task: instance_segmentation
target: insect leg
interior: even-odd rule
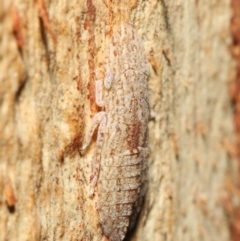
[[[95,148],[95,153],[93,157],[91,165],[92,165],[92,174],[90,178],[90,195],[91,197],[94,193],[94,188],[97,182],[99,175],[100,166],[101,160],[101,155],[102,147],[104,139],[105,130],[107,119],[106,115],[105,115],[100,123],[97,135],[96,147]]]
[[[94,132],[98,126],[102,121],[105,116],[106,116],[106,112],[102,111],[94,115],[94,117],[93,117],[89,132],[88,133],[86,136],[84,143],[81,148],[81,153],[85,151],[85,150],[89,145],[91,141],[92,137],[94,133]]]

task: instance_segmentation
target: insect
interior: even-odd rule
[[[97,207],[99,215],[99,219],[104,233],[111,241],[120,241],[124,239],[126,232],[133,227],[140,210],[146,189],[146,178],[148,151],[147,143],[149,110],[147,84],[149,73],[143,42],[135,30],[128,24],[121,24],[113,33],[106,46],[105,59],[105,64],[106,72],[104,80],[96,80],[96,104],[105,110],[95,114],[92,121],[89,132],[81,149],[82,153],[87,148],[90,143],[95,130],[98,128],[95,150],[91,165],[92,167],[92,174],[90,178],[90,197],[94,194],[95,186],[97,189]]]

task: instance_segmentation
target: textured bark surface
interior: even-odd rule
[[[237,177],[236,170],[233,128],[233,116],[228,89],[228,84],[235,76],[234,62],[229,49],[231,42],[230,22],[231,16],[230,0],[172,1],[115,0],[111,1],[98,0],[74,1],[31,1],[23,0],[7,1],[1,0],[0,6],[0,240],[106,240],[102,233],[95,204],[96,200],[88,197],[90,170],[90,161],[93,154],[95,142],[93,142],[85,155],[80,157],[78,150],[89,126],[92,116],[99,110],[95,103],[95,70],[98,70],[100,77],[104,76],[104,53],[107,41],[115,27],[123,23],[131,23],[143,39],[149,63],[150,73],[148,84],[152,116],[149,122],[149,155],[148,189],[143,207],[135,230],[128,236],[126,240],[200,240],[213,240],[224,241],[230,239],[229,216],[225,209],[231,187]],[[233,204],[238,204],[239,200],[235,196]]]
[[[236,154],[238,162],[238,171],[240,175],[240,1],[240,0],[232,0],[231,3],[232,10],[231,29],[232,37],[233,39],[231,49],[232,55],[235,60],[236,66],[235,65],[236,71],[236,76],[235,81],[232,81],[230,85],[230,92],[234,108],[234,121],[236,136]],[[232,213],[231,224],[231,231],[232,241],[236,241],[240,240],[240,203],[238,202],[235,208]],[[239,198],[240,194],[240,176],[239,174],[237,184],[233,189],[233,197],[237,195]]]

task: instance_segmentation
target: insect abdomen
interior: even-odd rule
[[[139,212],[138,207],[141,206],[142,201],[145,190],[144,190],[146,163],[143,150],[138,153],[133,155],[117,156],[102,161],[98,185],[98,195],[99,217],[104,233],[109,237],[111,241],[120,241],[124,238],[127,231],[132,227]]]

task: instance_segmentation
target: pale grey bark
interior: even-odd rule
[[[225,143],[233,143],[233,119],[227,86],[234,73],[233,61],[229,52],[231,38],[229,29],[231,14],[229,0],[183,1],[179,0],[163,1],[103,1],[46,1],[46,7],[48,11],[52,29],[57,39],[56,45],[53,35],[39,18],[38,6],[42,6],[40,1],[14,0],[11,5],[8,1],[1,0],[0,5],[0,169],[0,240],[104,240],[95,206],[96,200],[88,197],[90,170],[89,164],[94,150],[94,141],[84,156],[80,156],[78,150],[94,113],[98,111],[94,101],[95,69],[103,78],[104,70],[103,62],[106,41],[114,27],[122,23],[131,23],[144,41],[150,69],[149,88],[150,105],[152,117],[149,123],[149,146],[150,150],[148,190],[143,208],[136,227],[129,240],[145,241],[150,240],[197,241],[208,240],[229,241],[229,221],[224,211],[222,196],[226,195],[225,179],[233,175],[234,166]],[[15,27],[15,32],[19,30],[17,37],[12,33]],[[14,209],[7,207],[6,200],[9,206],[14,205]]]

